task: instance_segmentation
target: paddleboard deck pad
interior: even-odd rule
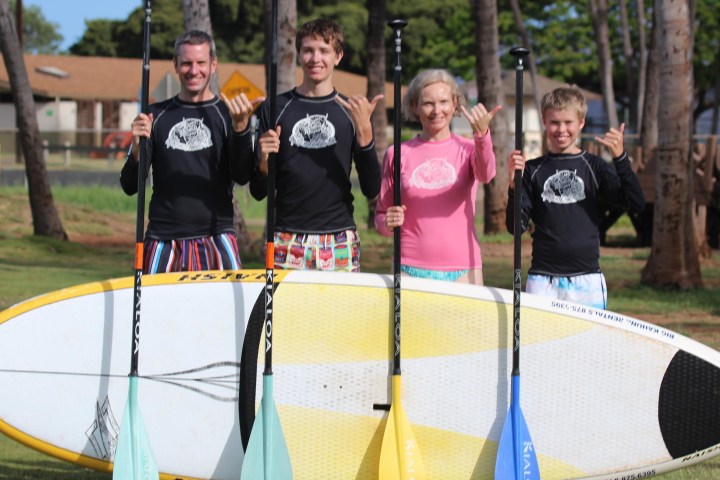
[[[720,453],[720,353],[673,331],[616,313],[524,294],[521,298],[522,407],[544,480],[580,478],[611,479],[644,478],[705,460]],[[142,291],[138,402],[161,476],[166,479],[237,479],[262,389],[264,346],[264,270],[144,275]],[[274,395],[296,479],[375,479],[391,395],[393,282],[389,275],[277,271],[272,324]],[[132,277],[85,284],[39,296],[0,312],[0,431],[41,452],[102,472],[111,470],[121,416],[127,399],[132,325]],[[402,357],[403,407],[412,427],[430,479],[476,479],[493,477],[499,437],[509,408],[512,336],[512,293],[505,290],[404,277],[402,296]]]

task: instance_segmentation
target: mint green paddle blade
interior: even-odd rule
[[[137,406],[138,377],[132,374],[129,378],[129,389],[128,398],[120,428],[119,437],[114,459],[113,480],[159,480],[159,474],[141,414]]]
[[[291,480],[293,476],[290,458],[279,417],[273,398],[273,381],[272,374],[263,374],[263,395],[260,406],[254,422],[241,470],[240,480]]]

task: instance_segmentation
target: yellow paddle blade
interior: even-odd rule
[[[379,480],[426,480],[426,472],[414,434],[401,404],[401,375],[392,375],[392,403],[384,433],[380,456],[379,473]]]

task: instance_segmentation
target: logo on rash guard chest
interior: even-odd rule
[[[576,173],[576,171],[562,170],[549,177],[545,182],[542,197],[545,202],[561,204],[569,204],[578,202],[585,199],[585,192],[584,181]]]
[[[311,115],[307,114],[305,118],[299,121],[293,126],[292,133],[289,139],[292,146],[294,146],[311,149],[321,149],[333,145],[337,143],[335,136],[335,127],[328,119],[328,115]]]
[[[204,124],[202,119],[190,118],[176,124],[172,128],[165,143],[167,148],[190,152],[202,150],[212,146],[212,142],[210,129]]]

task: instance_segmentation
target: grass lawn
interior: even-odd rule
[[[61,242],[32,236],[32,226],[26,191],[19,187],[0,187],[0,270],[3,280],[0,290],[0,310],[27,298],[68,286],[115,277],[132,275],[135,210],[135,197],[126,197],[120,190],[103,187],[66,187],[52,189],[65,228],[72,241]],[[639,285],[640,271],[645,264],[649,249],[602,248],[602,265],[609,285],[610,309],[656,323],[720,349],[720,254],[715,250],[712,257],[701,260],[705,289],[686,292],[658,292]],[[111,475],[88,471],[35,452],[0,435],[0,480],[36,479],[51,480],[92,479],[107,479]],[[512,238],[506,234],[482,238],[485,284],[507,288],[512,287]],[[392,240],[365,229],[366,207],[364,200],[356,200],[358,224],[363,242],[363,270],[369,272],[388,272],[391,266]],[[240,189],[237,195],[256,245],[262,245],[263,204],[251,201]],[[720,460],[711,460],[700,464],[658,477],[667,480],[720,478]],[[256,250],[242,254],[246,268],[263,268],[263,259]],[[629,222],[623,220],[613,232],[619,238],[627,234]],[[523,266],[529,265],[529,243],[525,240]]]

